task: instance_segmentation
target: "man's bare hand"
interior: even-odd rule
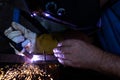
[[[93,65],[99,62],[101,58],[101,54],[98,54],[102,52],[103,51],[91,45],[80,40],[70,39],[68,40],[62,41],[62,42],[58,44],[57,48],[53,48],[55,49],[53,51],[55,56],[58,57],[58,61],[62,64],[74,67],[89,68],[93,67]]]

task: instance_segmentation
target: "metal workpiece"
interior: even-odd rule
[[[24,58],[26,62],[31,63],[37,64],[41,64],[44,63],[42,64],[46,63],[44,64],[49,63],[58,63],[57,58],[53,55],[44,54],[40,55],[35,55],[35,53],[31,59],[27,58]]]
[[[43,55],[35,55],[35,53],[31,59],[30,59],[24,56],[20,56],[15,54],[0,54],[0,63],[25,63],[25,62],[29,63],[42,64],[47,62],[48,63],[58,63],[57,58],[52,55],[45,55],[47,56]],[[46,57],[46,58],[45,59],[45,57]]]
[[[21,56],[19,56],[15,54],[2,54],[1,52],[0,57],[0,63],[23,63],[24,62],[24,58]]]

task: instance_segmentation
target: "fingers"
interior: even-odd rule
[[[58,44],[57,46],[59,47],[62,46],[71,46],[72,44],[70,40],[65,40],[59,43]]]
[[[19,43],[24,41],[25,40],[24,36],[20,35],[21,36],[17,36],[12,39],[14,42]]]
[[[53,52],[57,53],[61,53],[59,52],[64,53],[69,53],[70,51],[70,47],[71,49],[72,45],[71,41],[67,40],[63,41],[59,43],[58,43],[57,47],[53,49]]]
[[[24,36],[26,38],[31,40],[36,38],[36,33],[34,33],[28,29],[27,29],[23,26],[22,25],[15,22],[12,22],[12,27],[16,30],[21,32]]]
[[[59,50],[56,48],[54,50],[53,48],[54,55],[59,58],[65,58],[64,54]]]
[[[21,31],[24,35],[27,29],[23,26],[22,25],[15,22],[12,22],[12,27],[16,30]]]
[[[12,27],[9,27],[9,28],[5,30],[4,34],[6,35],[4,36],[8,36],[10,32],[11,33],[13,31]]]
[[[71,48],[68,47],[58,47],[53,49],[54,55],[56,57],[57,57],[59,62],[63,64],[65,63],[66,65],[66,63],[62,61],[66,61],[66,60],[71,62],[71,61],[73,57],[72,56],[72,54],[69,49]],[[68,62],[67,63],[68,65]]]
[[[4,33],[5,35],[6,36],[10,39],[17,43],[19,43],[23,41],[24,41],[24,36],[21,35],[23,34],[19,31],[13,31],[12,27],[8,28],[7,31],[6,29]]]
[[[60,58],[58,58],[58,61],[62,64],[68,66],[73,66],[73,65],[72,61]]]
[[[65,47],[67,46],[61,46],[63,47],[58,47],[53,49],[54,55],[57,57],[66,58],[70,53],[70,49],[69,51],[70,47],[69,46]]]
[[[53,49],[54,55],[59,58],[66,59],[68,55],[69,51],[69,47],[71,47],[67,45],[69,45],[69,43],[66,39],[66,41],[59,43],[58,43],[57,47]],[[67,42],[67,43],[66,44],[66,42]]]
[[[72,50],[72,46],[73,42],[72,44],[70,40],[66,40],[64,41],[63,41],[59,43],[58,43],[57,47],[53,49],[54,54],[58,59],[58,61],[62,64],[70,66],[72,66],[72,52],[71,54]]]

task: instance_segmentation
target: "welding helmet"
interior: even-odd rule
[[[24,7],[22,5],[21,7],[29,13],[30,13],[30,15],[34,17],[39,21],[40,21],[43,26],[49,30],[53,31],[62,30],[66,29],[66,26],[74,29],[74,28],[76,29],[82,26],[84,27],[85,26],[91,26],[96,25],[96,21],[97,22],[100,15],[100,11],[99,0],[73,0],[75,1],[71,0],[19,0],[19,1],[23,1]],[[17,4],[18,2],[18,0],[16,0]],[[61,25],[64,24],[66,25]]]
[[[56,17],[57,18],[59,18],[69,22],[70,21],[71,23],[78,24],[93,24],[94,21],[96,21],[99,15],[99,0],[91,0],[93,1],[87,0],[30,0],[32,1],[28,0],[25,0],[28,5],[30,10],[33,11],[42,9],[43,11],[48,13]]]

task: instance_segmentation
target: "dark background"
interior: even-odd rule
[[[99,18],[100,14],[100,9],[99,0],[91,0],[93,1],[89,0],[73,0],[75,1],[71,0],[35,0],[31,1],[27,0],[26,1],[28,4],[29,9],[32,11],[36,10],[40,8],[42,8],[45,12],[46,8],[46,4],[52,2],[54,2],[57,6],[58,7],[54,10],[51,9],[50,11],[54,14],[56,14],[57,10],[60,8],[64,8],[65,10],[65,16],[63,16],[67,18],[64,18],[65,20],[70,21],[70,22],[78,25],[81,26],[95,25]],[[33,7],[34,6],[36,7]]]
[[[58,7],[64,7],[66,10],[66,14],[64,20],[66,20],[70,22],[79,26],[85,27],[86,26],[95,26],[100,16],[100,12],[99,1],[97,0],[56,0],[54,1],[58,4]],[[4,0],[0,0],[0,31],[3,33],[5,29],[12,25],[11,24],[13,13],[13,7],[15,6],[27,12],[29,12],[28,9],[32,12],[32,11],[37,10],[38,7],[41,7],[44,11],[45,9],[45,5],[43,5],[47,3],[47,1],[53,1],[55,0],[43,0],[43,2],[40,2],[41,6],[37,6],[39,5],[38,2],[41,0],[35,0],[29,1],[31,0],[26,0],[27,3],[28,1],[28,8],[24,5],[23,4],[22,0]],[[87,80],[119,80],[114,77],[109,76],[95,71],[82,69],[78,69],[69,67],[65,67],[61,65],[60,68],[60,79],[58,80],[76,80],[80,79]],[[3,54],[14,54],[14,50],[10,47],[9,43],[4,37],[0,36],[0,53]],[[30,25],[31,27],[35,26],[31,24],[32,23],[28,21],[30,20],[26,20],[26,18],[21,16],[23,18],[20,18],[21,23],[23,23],[25,25]],[[33,6],[36,6],[34,9]],[[37,1],[37,4],[36,2],[33,1]],[[6,3],[5,1],[6,1],[8,2]],[[44,4],[41,4],[42,3]]]

